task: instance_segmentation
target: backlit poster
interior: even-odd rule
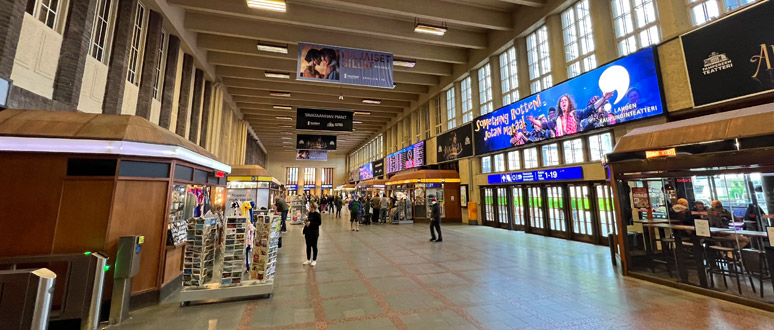
[[[648,48],[624,57],[567,81],[475,119],[473,125],[476,155],[483,154],[512,147],[575,134],[640,119],[661,115],[664,111],[654,49]]]
[[[462,158],[473,156],[473,142],[472,127],[469,123],[456,129],[447,132],[437,137],[437,158],[438,162],[450,161]]]
[[[372,179],[374,176],[372,163],[368,163],[360,167],[360,180],[365,180]]]

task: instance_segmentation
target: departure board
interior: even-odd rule
[[[423,166],[425,162],[425,143],[423,141],[391,154],[385,158],[385,165],[387,173],[389,174],[408,169]]]

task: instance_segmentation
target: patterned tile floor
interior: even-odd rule
[[[300,226],[291,226],[285,235],[278,263],[274,294],[268,299],[234,301],[189,306],[163,305],[134,312],[131,320],[113,329],[125,330],[300,329],[492,329],[766,329],[774,329],[774,314],[621,276],[609,263],[609,250],[605,247],[479,226],[445,225],[443,243],[428,243],[428,225],[383,225],[361,226],[361,232],[351,232],[344,219],[324,214],[317,267],[302,266],[305,250]]]

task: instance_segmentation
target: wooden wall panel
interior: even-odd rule
[[[168,183],[164,181],[118,181],[114,197],[114,203],[106,239],[105,251],[109,254],[111,260],[115,260],[118,240],[121,236],[138,235],[145,235],[145,241],[142,248],[142,255],[139,274],[133,280],[132,293],[140,293],[157,289],[157,275],[159,271],[160,254],[165,242],[162,242],[166,211],[165,209],[168,192]]]
[[[5,176],[0,194],[0,222],[2,226],[0,233],[0,256],[38,255],[51,253],[63,178],[66,173],[66,157],[60,155],[40,154],[10,153],[0,152],[0,168]]]
[[[444,183],[444,204],[446,219],[442,219],[442,222],[449,218],[449,222],[461,222],[462,215],[461,214],[461,209],[459,196],[460,184],[458,183]],[[454,200],[451,199],[453,195]]]
[[[184,247],[177,247],[179,248],[170,249],[166,250],[165,266],[164,271],[162,286],[165,285],[177,277],[182,274],[183,264],[183,259]]]
[[[100,251],[105,245],[105,232],[107,228],[113,194],[114,183],[113,179],[103,180],[65,180],[63,184],[61,202],[59,206],[58,224],[55,231],[53,251],[57,253],[76,253],[86,251]]]

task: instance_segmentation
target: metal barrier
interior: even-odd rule
[[[0,309],[0,324],[4,329],[25,330],[47,330],[56,274],[45,268],[39,269],[14,270],[0,271]]]
[[[57,274],[58,282],[64,285],[63,293],[57,292],[55,296],[57,301],[56,305],[49,304],[50,316],[50,321],[80,319],[81,330],[92,330],[98,327],[104,280],[104,275],[108,268],[107,263],[107,257],[99,253],[91,253],[87,252],[82,254],[31,256],[0,258],[0,270],[14,271],[20,269],[39,268],[43,267],[52,268],[55,272],[60,268],[64,269]]]

